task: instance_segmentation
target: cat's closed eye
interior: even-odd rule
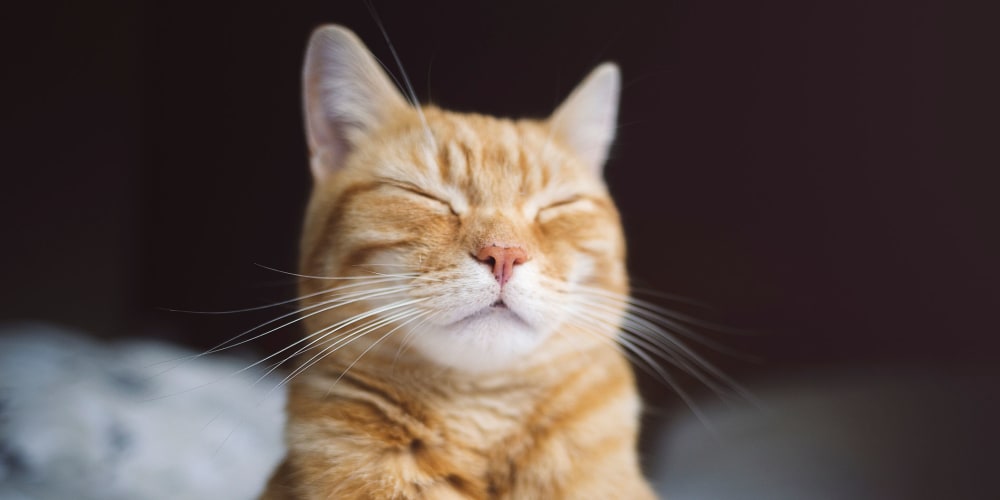
[[[460,216],[453,203],[445,199],[442,195],[432,194],[416,185],[408,182],[394,181],[383,181],[385,185],[398,191],[405,192],[409,197],[420,199],[426,204],[434,207],[438,209],[443,213],[448,213],[455,216]]]
[[[558,199],[558,201],[553,202],[539,208],[535,218],[537,222],[544,223],[562,214],[573,211],[593,209],[594,205],[588,197],[581,195],[575,195]]]

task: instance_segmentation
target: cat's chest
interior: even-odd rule
[[[305,378],[294,393],[306,397],[293,399],[312,403],[322,391],[323,403],[316,409],[319,420],[365,441],[370,440],[374,446],[386,445],[401,448],[408,443],[412,451],[439,455],[442,460],[450,453],[462,454],[462,461],[476,461],[477,456],[489,460],[497,460],[496,449],[509,449],[511,444],[530,438],[530,433],[545,425],[546,403],[551,392],[541,387],[526,385],[517,387],[469,386],[428,383],[415,377],[407,381],[398,379],[388,382],[355,372],[336,377],[337,385],[331,390],[331,374],[316,374]]]
[[[631,450],[630,432],[621,432],[621,424],[633,421],[639,405],[625,375],[613,376],[609,368],[627,369],[627,365],[612,363],[608,366],[592,363],[559,379],[525,378],[518,384],[468,386],[415,377],[396,377],[390,382],[359,371],[325,378],[318,369],[299,380],[292,393],[290,439],[300,449],[318,450],[323,458],[318,463],[336,463],[355,473],[395,478],[399,486],[414,498],[559,498],[558,492],[567,487],[566,479],[579,469],[580,456],[602,456],[610,449]]]
[[[438,402],[424,434],[419,438],[419,446],[410,450],[414,464],[428,477],[445,478],[448,489],[463,492],[470,498],[508,498],[520,472],[520,464],[537,449],[542,434],[547,435],[548,447],[561,440],[551,433],[540,414],[537,394],[528,393],[501,397],[491,394],[455,398],[448,402]]]
[[[514,439],[525,432],[525,426],[530,424],[532,414],[537,412],[538,398],[533,394],[528,393],[521,395],[507,395],[500,397],[491,394],[455,397],[446,402],[439,402],[434,411],[437,430],[451,442],[462,442],[473,448],[491,449],[500,443]]]

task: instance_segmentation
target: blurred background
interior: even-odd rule
[[[861,1],[468,2],[424,0],[374,3],[419,97],[447,108],[511,116],[546,116],[593,66],[608,59],[621,65],[624,78],[618,139],[606,172],[630,238],[629,267],[637,288],[673,293],[707,304],[709,308],[650,298],[716,323],[754,331],[753,335],[701,332],[745,356],[726,356],[703,346],[697,350],[763,399],[769,410],[725,403],[679,374],[712,423],[690,424],[691,411],[659,382],[642,382],[651,407],[645,445],[650,469],[692,484],[676,498],[990,498],[982,475],[997,440],[1000,282],[996,142],[997,36],[989,13],[946,1]],[[300,65],[308,34],[321,23],[348,25],[397,74],[390,52],[362,0],[278,2],[99,2],[18,4],[3,31],[3,173],[0,320],[43,320],[80,329],[100,339],[157,338],[198,350],[210,347],[276,315],[268,311],[228,315],[187,315],[170,309],[211,311],[258,306],[293,297],[294,281],[261,265],[294,272],[300,219],[309,187],[300,105]],[[753,496],[792,483],[803,457],[812,457],[825,482],[843,486],[845,476],[857,479],[857,489],[823,495]],[[742,485],[742,496],[700,489],[748,473],[761,482]],[[246,348],[249,355],[272,352],[299,333],[289,329]],[[778,450],[760,444],[791,442]]]

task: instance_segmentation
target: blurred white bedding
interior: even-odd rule
[[[178,361],[194,353],[174,346],[144,341],[101,343],[78,333],[47,325],[22,323],[0,326],[0,500],[139,500],[184,499],[243,500],[254,499],[282,454],[283,390],[271,390],[282,379],[271,376],[258,383],[261,370],[240,371],[253,362],[220,354]],[[672,500],[835,500],[1000,499],[994,476],[1000,408],[995,370],[940,368],[916,372],[899,369],[835,371],[820,375],[811,373],[751,387],[767,408],[701,403],[713,432],[684,408],[678,408],[645,464],[662,497]]]
[[[194,353],[162,343],[133,341],[106,344],[93,341],[83,335],[48,325],[20,323],[0,326],[0,499],[70,500],[251,499],[260,491],[272,468],[283,454],[282,436],[284,392],[267,393],[280,379],[269,379],[255,385],[261,371],[237,372],[250,363],[220,354],[173,363]]]

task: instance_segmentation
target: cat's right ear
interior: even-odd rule
[[[303,73],[305,117],[312,173],[316,179],[324,178],[342,167],[346,157],[363,137],[377,127],[391,114],[407,107],[407,103],[373,56],[353,32],[339,25],[328,25],[316,29],[311,36],[306,54]]]
[[[597,175],[601,174],[615,135],[621,80],[619,68],[614,63],[604,63],[596,68],[577,86],[566,100],[558,107],[549,120],[549,126],[553,128],[553,133]]]

